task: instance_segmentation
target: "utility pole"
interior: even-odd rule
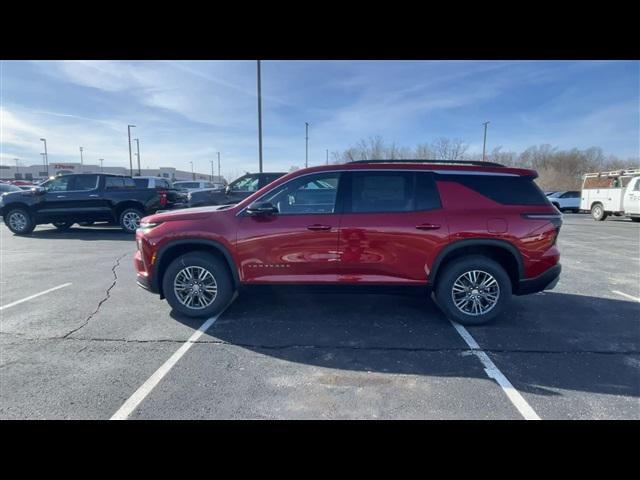
[[[140,161],[140,154],[139,143],[139,139],[137,138],[134,140],[136,141],[137,149],[137,154],[138,172],[138,176],[142,175],[141,174]]]
[[[135,125],[128,125],[128,143],[129,147],[130,167],[130,176],[133,177],[133,166],[132,157],[131,138],[131,132],[130,130],[133,126],[135,129]]]
[[[80,169],[81,173],[83,169],[83,147],[81,146],[79,147],[80,153],[80,158],[81,160],[80,165],[81,167]]]
[[[47,178],[49,175],[49,165],[47,149],[46,139],[42,138],[40,140],[44,142],[44,147],[45,153],[44,151],[46,162],[46,168]]]
[[[305,136],[306,141],[306,145],[305,164],[305,168],[309,167],[308,166],[308,127],[310,125],[306,122],[305,121],[306,131],[306,138]]]
[[[483,151],[482,160],[485,161],[486,147],[487,126],[490,122],[488,121],[483,123],[484,127],[484,134]]]
[[[18,158],[14,158],[14,159],[16,163],[16,177],[19,173],[19,160]]]
[[[326,153],[326,165],[329,165],[329,151],[327,148]]]
[[[100,165],[100,170],[102,174],[103,171],[103,163],[104,159],[99,159]]]
[[[220,152],[217,152],[218,166],[218,173],[219,181],[221,181],[220,164]]]
[[[210,160],[211,168],[211,170],[210,181],[213,182],[214,172],[214,164],[213,160]]]
[[[258,129],[259,151],[259,172],[262,173],[263,169],[263,163],[262,140],[262,111],[261,88],[261,65],[260,60],[257,60],[257,83],[258,105]]]
[[[196,181],[195,180],[195,176],[193,164],[193,161],[190,161],[191,168],[192,174],[192,180]]]

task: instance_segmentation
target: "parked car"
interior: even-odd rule
[[[161,194],[166,195],[167,200],[165,209],[181,208],[187,206],[187,194],[175,188],[170,181],[162,177],[144,176],[137,176],[133,178],[137,188],[154,188]]]
[[[60,230],[66,230],[75,223],[89,224],[93,222],[106,221],[117,223],[127,232],[134,233],[142,217],[166,207],[166,196],[161,195],[156,189],[137,189],[134,180],[130,177],[102,174],[69,174],[52,179],[28,191],[18,191],[3,194],[0,198],[0,212],[5,223],[12,232],[18,235],[25,235],[31,233],[36,225],[51,223]]]
[[[207,181],[173,181],[173,187],[177,189],[182,191],[189,192],[195,190],[207,188],[223,188],[222,185]]]
[[[252,174],[247,174],[234,181],[225,188],[205,189],[191,191],[187,195],[188,203],[190,207],[195,207],[213,205],[217,205],[234,204],[239,202],[261,188],[262,188],[286,173],[254,173]]]
[[[580,210],[580,196],[581,196],[579,191],[559,191],[547,195],[552,204],[561,212],[570,211],[577,214]]]
[[[418,287],[426,294],[433,290],[438,306],[454,321],[472,325],[485,323],[503,312],[513,294],[524,295],[555,287],[561,270],[556,242],[563,218],[533,181],[537,176],[536,171],[509,167],[489,162],[359,161],[353,163],[302,169],[282,177],[234,205],[181,210],[144,217],[136,236],[138,249],[134,261],[139,285],[165,298],[176,312],[190,317],[211,316],[222,310],[239,286],[274,284],[287,285],[328,285],[343,289],[351,286]]]
[[[640,169],[629,169],[616,171],[590,173],[583,175],[583,185],[581,194],[580,209],[590,212],[595,221],[604,221],[608,215],[627,216],[634,222],[640,222]]]

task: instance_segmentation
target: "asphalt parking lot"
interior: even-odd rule
[[[48,226],[41,226],[29,237],[14,237],[4,225],[0,225],[0,419],[109,419],[117,413],[129,419],[522,419],[526,410],[542,419],[640,419],[640,225],[624,219],[595,222],[588,215],[566,214],[559,241],[564,269],[555,290],[513,300],[509,313],[490,325],[458,331],[427,298],[391,295],[305,294],[286,292],[241,294],[200,336],[204,322],[175,317],[165,301],[136,287],[132,258],[135,248],[134,238],[110,227],[77,227],[63,234]]]

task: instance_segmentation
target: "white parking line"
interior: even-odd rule
[[[482,363],[489,378],[493,378],[498,383],[512,403],[524,418],[526,420],[540,420],[540,418],[533,409],[496,366],[484,351],[480,349],[478,344],[465,327],[455,322],[451,321],[453,326],[470,348],[472,352]]]
[[[640,302],[640,298],[636,297],[633,296],[616,290],[612,290],[612,292],[630,299],[636,301],[636,302]]]
[[[25,298],[6,305],[0,307],[0,311],[14,306],[33,299],[40,296],[57,290],[72,285],[72,283],[67,283],[60,285],[44,291],[30,296]]]
[[[238,297],[236,293],[227,306],[221,312],[205,321],[197,331],[161,366],[139,387],[113,415],[109,420],[126,420],[138,406],[158,384],[162,379],[201,336],[202,334],[206,332],[235,300]]]

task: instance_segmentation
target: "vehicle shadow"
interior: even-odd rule
[[[244,348],[285,361],[343,370],[433,376],[488,378],[479,361],[475,360],[466,344],[432,301],[414,296],[345,294],[291,294],[285,288],[266,293],[243,292],[206,333],[205,337]],[[490,325],[479,327],[467,327],[469,331],[518,390],[547,396],[562,395],[562,390],[640,397],[639,355],[640,331],[640,304],[619,300],[547,292],[526,297],[514,297],[510,310]],[[202,325],[202,320],[185,319],[173,313],[172,317],[196,330]]]
[[[135,241],[135,235],[126,233],[118,226],[101,225],[88,227],[84,227],[76,225],[65,231],[60,231],[54,227],[45,225],[37,227],[29,236],[33,238],[68,240],[70,239],[91,241],[102,240],[129,241]]]

